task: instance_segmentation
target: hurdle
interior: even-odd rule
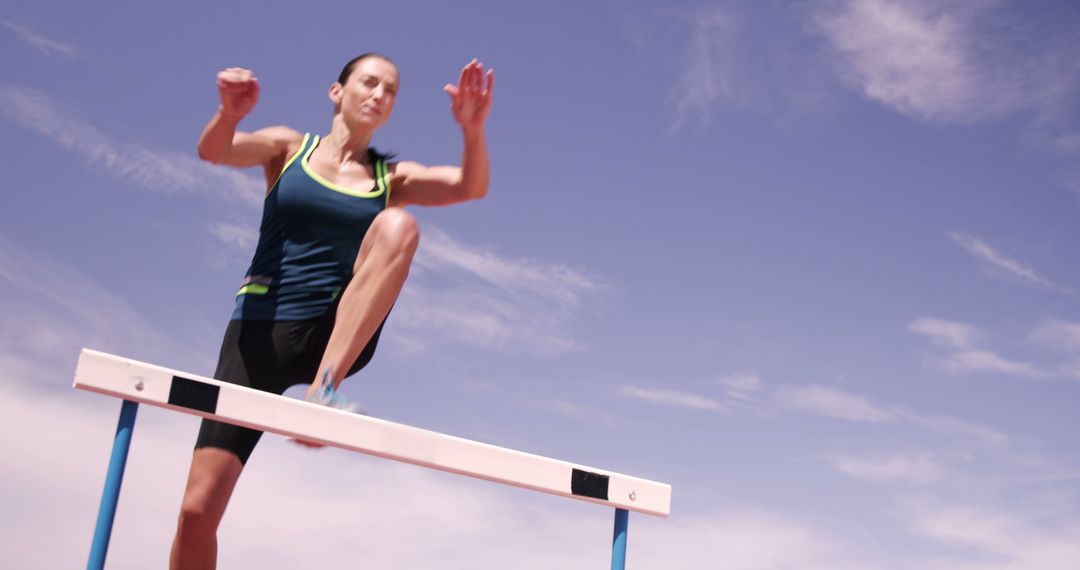
[[[360,453],[493,482],[615,508],[611,570],[625,570],[629,511],[667,518],[670,512],[671,485],[478,442],[302,401],[88,349],[81,350],[73,387],[123,399],[87,570],[103,569],[138,407],[141,403]]]

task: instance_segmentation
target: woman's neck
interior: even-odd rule
[[[327,145],[326,150],[330,151],[330,157],[342,163],[353,161],[366,164],[368,160],[368,150],[375,131],[361,131],[350,129],[339,114],[334,119],[330,133],[323,139]]]

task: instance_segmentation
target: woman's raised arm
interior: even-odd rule
[[[259,92],[258,80],[250,70],[239,68],[228,68],[218,73],[217,83],[221,104],[199,138],[198,154],[201,159],[212,163],[238,167],[266,166],[287,154],[291,146],[303,137],[300,133],[288,127],[279,126],[266,128],[250,133],[237,130],[238,124],[254,107],[258,100]]]

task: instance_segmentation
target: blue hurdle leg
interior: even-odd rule
[[[624,509],[616,509],[614,531],[611,570],[625,570],[627,536],[628,518],[629,512]]]
[[[87,568],[91,570],[103,570],[119,495],[138,406],[135,402],[124,400],[122,405],[110,460]]]

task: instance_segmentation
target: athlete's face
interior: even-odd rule
[[[398,88],[398,72],[395,65],[378,57],[368,57],[355,64],[344,85],[335,82],[331,88],[329,96],[348,123],[358,126],[364,125],[376,129],[388,120],[393,108]]]

